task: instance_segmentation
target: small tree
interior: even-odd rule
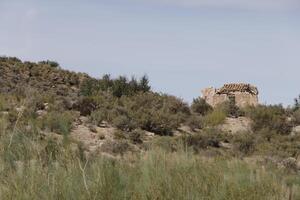
[[[100,86],[103,91],[106,91],[113,87],[113,81],[110,76],[109,74],[105,74],[100,81]]]
[[[139,84],[139,90],[145,92],[146,92],[150,91],[151,87],[149,85],[149,77],[148,79],[147,75],[145,75],[140,79]]]
[[[294,100],[294,111],[298,110],[300,107],[300,94],[297,99],[296,97]]]
[[[40,61],[39,64],[49,65],[51,67],[56,68],[60,66],[58,62],[54,61],[46,60],[48,61]]]
[[[124,76],[120,76],[119,78],[114,81],[113,88],[113,95],[117,97],[121,97],[121,96],[129,94],[128,93],[128,87],[127,78]]]

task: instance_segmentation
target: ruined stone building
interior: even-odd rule
[[[216,89],[212,87],[202,90],[203,97],[206,101],[209,104],[213,107],[217,106],[217,105],[227,101],[234,101],[237,106],[240,107],[244,107],[249,105],[253,105],[254,106],[258,105],[258,90],[256,87],[249,84],[241,83],[237,84],[231,83],[233,84],[225,84],[222,88],[218,89]]]

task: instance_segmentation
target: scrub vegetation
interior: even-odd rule
[[[295,99],[295,104],[287,109],[281,105],[260,105],[256,107],[239,108],[227,102],[215,108],[207,104],[204,99],[196,98],[191,105],[174,96],[152,91],[148,77],[134,78],[129,79],[123,76],[113,78],[109,75],[105,75],[101,78],[93,78],[85,74],[63,70],[56,61],[43,61],[38,63],[24,62],[16,58],[0,57],[0,199],[216,199],[244,200],[269,199],[300,199],[300,134],[295,131],[300,124],[300,114],[299,98]],[[242,119],[251,121],[248,131],[233,134],[221,128],[230,119]],[[82,131],[92,135],[93,144],[78,140],[74,134]],[[91,152],[94,143],[101,144],[97,150]]]

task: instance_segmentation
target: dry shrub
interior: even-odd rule
[[[194,99],[193,102],[191,106],[191,110],[196,113],[203,115],[205,115],[213,110],[211,106],[202,98],[196,98],[198,99]]]

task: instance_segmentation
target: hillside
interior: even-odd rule
[[[287,109],[279,105],[259,105],[240,108],[230,102],[225,102],[213,108],[200,97],[195,98],[191,105],[174,96],[152,91],[148,77],[144,76],[139,79],[120,76],[114,79],[107,75],[97,79],[84,74],[64,70],[54,61],[24,62],[16,58],[0,57],[0,167],[0,199],[159,199],[199,199],[202,195],[204,199],[300,199],[300,112],[299,99],[295,99],[295,105]]]
[[[90,77],[85,74],[76,73],[61,69],[57,63],[49,61],[43,61],[38,63],[28,62],[23,62],[16,58],[11,58],[1,57],[0,60],[1,69],[0,67],[1,78],[0,82],[1,86],[1,93],[7,93],[14,92],[20,90],[31,87],[41,92],[47,92],[63,96],[69,96],[78,95],[78,90],[82,81]]]

